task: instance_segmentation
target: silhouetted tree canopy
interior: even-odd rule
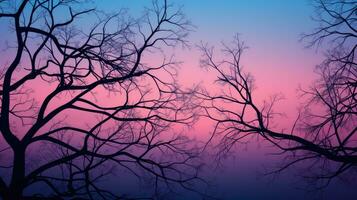
[[[218,76],[216,83],[223,86],[222,92],[216,95],[204,90],[197,93],[197,97],[205,101],[203,108],[206,116],[216,122],[212,137],[220,137],[220,153],[226,153],[236,144],[258,135],[277,147],[285,157],[285,162],[275,172],[279,172],[292,165],[303,162],[306,169],[304,176],[313,181],[318,181],[318,187],[326,186],[332,178],[339,176],[348,170],[353,173],[357,164],[357,90],[357,65],[355,56],[357,43],[357,2],[341,0],[321,0],[313,2],[316,9],[314,19],[319,24],[314,33],[303,35],[303,40],[309,40],[308,45],[318,47],[326,50],[325,58],[321,64],[316,67],[319,78],[307,89],[302,89],[300,93],[305,101],[302,109],[298,112],[296,121],[290,130],[280,131],[270,125],[278,113],[273,109],[279,107],[278,102],[282,98],[278,95],[273,96],[262,105],[258,104],[254,94],[254,80],[252,75],[243,71],[240,60],[246,47],[237,36],[231,45],[224,45],[223,53],[226,57],[222,60],[218,60],[214,48],[207,45],[200,45],[203,53],[202,65],[214,71]],[[348,176],[354,176],[350,172]]]
[[[165,2],[153,1],[152,7],[147,9],[140,19],[130,18],[124,10],[119,10],[114,15],[109,15],[95,9],[86,9],[86,1],[76,0],[29,0],[17,1],[0,1],[0,19],[8,23],[13,35],[7,42],[11,51],[8,63],[3,67],[0,75],[1,85],[0,89],[1,111],[0,125],[1,136],[1,158],[0,197],[7,200],[48,198],[61,199],[111,199],[126,198],[123,194],[101,187],[100,180],[108,174],[115,174],[115,170],[122,168],[141,179],[148,178],[158,194],[164,185],[173,190],[170,185],[174,183],[188,190],[198,178],[199,163],[197,159],[197,151],[187,138],[171,128],[175,125],[190,125],[195,119],[194,109],[190,107],[192,101],[190,93],[181,90],[176,80],[176,63],[173,58],[162,53],[165,48],[186,44],[186,37],[191,26],[182,13]],[[159,62],[148,63],[146,58],[154,55],[162,58]],[[45,189],[31,191],[32,186],[38,185]]]

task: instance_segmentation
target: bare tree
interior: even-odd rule
[[[186,36],[190,28],[190,24],[179,9],[175,11],[165,0],[162,4],[156,1],[140,19],[128,18],[124,10],[110,16],[94,9],[86,9],[85,1],[75,0],[24,0],[20,2],[11,0],[0,2],[0,20],[6,21],[10,26],[14,40],[7,42],[12,53],[9,65],[1,67],[1,83],[0,92],[1,108],[0,129],[2,137],[0,191],[1,198],[13,200],[17,199],[46,198],[114,199],[121,198],[119,194],[101,188],[97,181],[118,167],[122,167],[140,178],[147,175],[153,178],[153,183],[157,190],[164,184],[176,183],[184,188],[189,188],[194,180],[198,180],[198,166],[196,149],[189,144],[189,139],[172,130],[173,125],[190,125],[196,118],[190,103],[192,94],[181,90],[176,80],[176,63],[173,58],[164,56],[161,49],[178,45],[186,45]],[[147,58],[151,56],[156,58],[162,54],[160,64],[149,63]],[[35,184],[46,188],[40,191],[28,192]]]
[[[202,65],[212,69],[218,74],[217,83],[224,86],[222,91],[217,95],[210,94],[206,91],[197,92],[197,96],[206,101],[204,108],[208,117],[216,122],[215,128],[212,137],[220,136],[220,153],[227,153],[231,147],[239,142],[246,142],[245,138],[252,136],[260,136],[281,150],[281,154],[286,155],[284,165],[274,172],[278,172],[298,163],[302,163],[309,169],[307,177],[314,181],[318,180],[319,186],[326,186],[333,177],[340,176],[346,171],[353,172],[357,164],[357,104],[356,97],[357,75],[357,67],[355,58],[357,33],[356,29],[357,5],[356,1],[333,0],[315,1],[317,17],[314,18],[321,24],[314,33],[303,36],[311,41],[310,45],[322,45],[323,40],[328,40],[326,58],[317,68],[320,78],[312,85],[310,89],[301,91],[302,95],[306,100],[304,107],[299,113],[296,121],[289,131],[276,130],[271,126],[274,116],[278,114],[273,109],[274,105],[281,99],[279,95],[274,96],[262,105],[258,104],[253,94],[254,82],[252,75],[244,72],[239,61],[246,46],[236,37],[232,46],[224,45],[223,53],[227,56],[221,61],[216,61],[214,49],[206,45],[201,46],[203,54]]]

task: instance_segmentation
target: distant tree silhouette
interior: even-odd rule
[[[164,57],[163,48],[186,44],[185,38],[190,28],[190,24],[179,10],[174,10],[164,0],[162,4],[155,1],[140,20],[127,17],[124,9],[113,15],[108,15],[94,9],[85,9],[85,1],[75,0],[27,0],[19,1],[5,0],[0,2],[0,18],[10,26],[1,28],[12,31],[12,36],[7,37],[11,55],[2,57],[0,97],[1,103],[0,129],[2,137],[0,155],[1,162],[0,197],[7,200],[28,199],[110,199],[125,198],[114,192],[102,188],[98,180],[120,167],[140,178],[149,177],[158,192],[163,184],[175,183],[188,189],[194,181],[199,179],[197,175],[199,165],[195,148],[190,145],[188,138],[174,132],[171,128],[174,124],[190,125],[195,119],[194,109],[190,107],[191,93],[182,91],[176,81],[176,62],[170,57]],[[163,55],[159,65],[144,63],[145,57]],[[36,184],[46,189],[29,191]]]
[[[197,92],[197,96],[205,101],[204,107],[205,115],[216,122],[212,137],[220,137],[220,153],[227,153],[232,146],[240,142],[245,142],[247,137],[258,135],[280,149],[282,154],[286,155],[284,165],[280,166],[276,172],[283,170],[292,165],[303,162],[307,168],[305,176],[318,183],[318,187],[326,186],[332,178],[340,175],[350,169],[355,169],[357,162],[357,103],[356,99],[357,75],[356,57],[355,59],[357,33],[356,29],[357,1],[331,0],[314,1],[316,8],[316,15],[314,19],[318,21],[319,26],[313,33],[304,35],[302,39],[310,41],[309,46],[317,45],[324,49],[328,48],[325,60],[316,68],[320,78],[308,90],[300,90],[306,101],[290,131],[275,130],[271,125],[273,117],[277,115],[273,108],[281,98],[278,94],[259,106],[253,93],[254,81],[252,75],[243,71],[240,62],[242,54],[246,46],[236,37],[232,46],[224,45],[224,53],[227,57],[220,61],[216,61],[214,49],[206,45],[200,45],[203,53],[202,65],[214,70],[218,75],[217,84],[223,85],[223,91],[217,95],[213,95],[206,91]],[[322,43],[325,39],[328,43]]]

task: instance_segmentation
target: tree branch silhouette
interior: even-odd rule
[[[0,76],[1,80],[0,96],[1,104],[0,132],[6,142],[2,155],[8,155],[10,178],[0,177],[0,196],[5,199],[55,198],[110,199],[125,198],[114,192],[103,189],[97,184],[99,179],[112,172],[115,167],[123,167],[141,179],[143,172],[153,178],[157,189],[162,184],[176,183],[184,188],[191,189],[190,184],[200,179],[198,175],[199,164],[195,147],[191,146],[188,138],[172,131],[172,127],[178,124],[189,125],[194,122],[196,115],[191,105],[193,93],[181,90],[176,80],[176,62],[171,58],[163,57],[161,65],[144,63],[144,58],[169,46],[186,45],[186,38],[191,26],[180,10],[175,10],[166,2],[153,1],[152,8],[147,9],[145,15],[139,19],[126,18],[124,10],[112,15],[103,14],[95,9],[86,9],[81,6],[85,1],[69,0],[65,1],[45,0],[25,0],[18,4],[12,1],[1,1],[0,18],[9,21],[16,37],[14,54],[9,66],[5,66]],[[51,191],[49,196],[43,193],[29,194],[35,197],[26,196],[23,191],[37,184],[42,184]],[[82,22],[83,17],[88,20]]]
[[[286,131],[276,130],[271,126],[271,122],[275,115],[274,108],[280,99],[279,95],[273,97],[262,105],[258,104],[254,94],[254,80],[251,74],[244,72],[240,63],[241,57],[246,47],[237,35],[231,46],[223,44],[223,52],[226,57],[222,60],[216,60],[214,48],[207,45],[200,45],[203,54],[202,65],[214,71],[218,75],[216,83],[222,85],[223,90],[216,96],[204,90],[197,93],[197,97],[205,101],[203,108],[206,116],[216,122],[212,137],[220,137],[220,155],[229,152],[234,145],[240,142],[244,142],[247,137],[258,135],[268,141],[280,150],[282,154],[286,155],[286,163],[274,172],[280,172],[288,167],[304,161],[310,173],[306,177],[314,181],[321,181],[319,187],[324,187],[334,178],[353,168],[357,165],[357,151],[356,135],[357,109],[356,103],[357,69],[355,57],[356,43],[356,1],[322,0],[315,2],[317,17],[315,18],[320,24],[316,31],[310,34],[304,35],[303,39],[313,39],[309,45],[317,45],[322,47],[324,40],[330,41],[325,60],[316,68],[320,78],[308,90],[301,90],[301,94],[306,100],[304,107],[298,114],[297,119],[290,132]]]

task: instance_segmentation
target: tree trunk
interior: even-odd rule
[[[24,186],[25,168],[25,151],[23,148],[19,148],[14,150],[14,156],[13,169],[11,181],[7,195],[4,198],[4,200],[19,200],[22,198]]]

